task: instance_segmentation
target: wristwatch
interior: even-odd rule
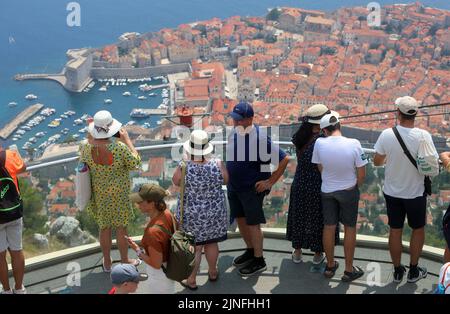
[[[136,253],[139,258],[141,256],[139,255],[145,254],[145,250],[144,250],[141,248],[140,248],[136,250]]]

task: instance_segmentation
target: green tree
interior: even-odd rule
[[[19,179],[19,185],[24,208],[23,212],[24,228],[26,234],[41,233],[45,233],[45,224],[47,221],[47,216],[42,214],[42,212],[44,205],[44,201],[43,194],[37,189],[32,186],[29,181],[23,179]]]
[[[273,9],[267,14],[266,18],[267,20],[278,21],[279,18],[281,14],[279,10],[277,9],[279,8],[275,8]]]

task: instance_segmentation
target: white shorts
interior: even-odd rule
[[[0,252],[5,252],[8,248],[12,251],[18,251],[22,250],[22,240],[23,222],[23,218],[19,218],[19,219],[12,221],[8,223],[0,224]]]
[[[148,276],[147,280],[140,283],[142,286],[142,293],[147,294],[175,294],[175,281],[168,279],[162,269],[156,269],[146,264],[146,271]]]

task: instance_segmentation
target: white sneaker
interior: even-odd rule
[[[314,265],[318,265],[322,263],[325,259],[325,256],[322,252],[321,254],[317,256],[318,255],[314,255],[313,259],[313,263]]]
[[[295,254],[295,248],[292,252],[292,261],[297,264],[302,262],[302,253],[298,254],[300,255]]]
[[[15,289],[13,289],[13,293],[16,294],[27,294],[26,288],[22,285],[22,288],[17,290]]]
[[[13,292],[10,288],[9,290],[2,290],[0,293],[1,294],[3,295],[4,293],[6,295],[13,294]]]

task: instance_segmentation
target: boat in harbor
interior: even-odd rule
[[[92,81],[88,86],[89,90],[90,89],[95,86],[95,81]]]
[[[61,121],[57,119],[54,120],[49,123],[51,124],[48,124],[48,127],[54,128],[58,127],[61,123]]]
[[[106,92],[107,91],[107,87],[108,86],[104,85],[103,86],[98,89],[98,90],[102,92]]]
[[[77,112],[73,111],[70,110],[63,113],[66,115],[71,116],[77,114],[75,113]]]
[[[143,127],[149,129],[151,126],[149,122],[145,122],[143,125]]]
[[[150,116],[151,115],[144,110],[142,109],[133,109],[130,114],[130,117],[135,118],[146,118]]]
[[[39,132],[35,134],[35,137],[40,138],[44,136],[45,136],[46,133],[44,132]]]
[[[164,110],[168,109],[168,106],[164,104],[160,104],[158,107],[158,109],[164,109]]]
[[[124,91],[126,92],[122,93],[123,96],[131,96],[131,93],[128,91]]]
[[[90,116],[88,114],[84,114],[79,118],[84,121]]]
[[[32,94],[29,94],[25,96],[25,99],[28,100],[34,100],[38,98],[36,95]]]
[[[148,98],[145,96],[139,96],[138,99],[140,100],[144,100]]]
[[[65,129],[61,130],[61,134],[66,135],[68,134],[70,130],[67,128],[63,128]]]
[[[8,107],[13,107],[17,106],[17,102],[10,102],[8,105]]]
[[[110,99],[105,99],[104,102],[106,104],[111,104],[112,102],[112,100]]]
[[[85,127],[81,129],[77,132],[82,133],[86,133],[88,131],[88,127]]]
[[[65,114],[61,114],[60,117],[64,119],[67,119],[68,117],[69,116]]]
[[[56,110],[53,108],[46,108],[42,110],[41,110],[40,114],[47,117],[56,113]]]
[[[75,119],[73,125],[80,125],[84,123],[82,119]]]
[[[28,141],[31,143],[33,143],[33,144],[37,142],[37,139],[35,137],[31,137]]]
[[[154,97],[158,95],[155,93],[150,93],[148,94],[150,97]]]

